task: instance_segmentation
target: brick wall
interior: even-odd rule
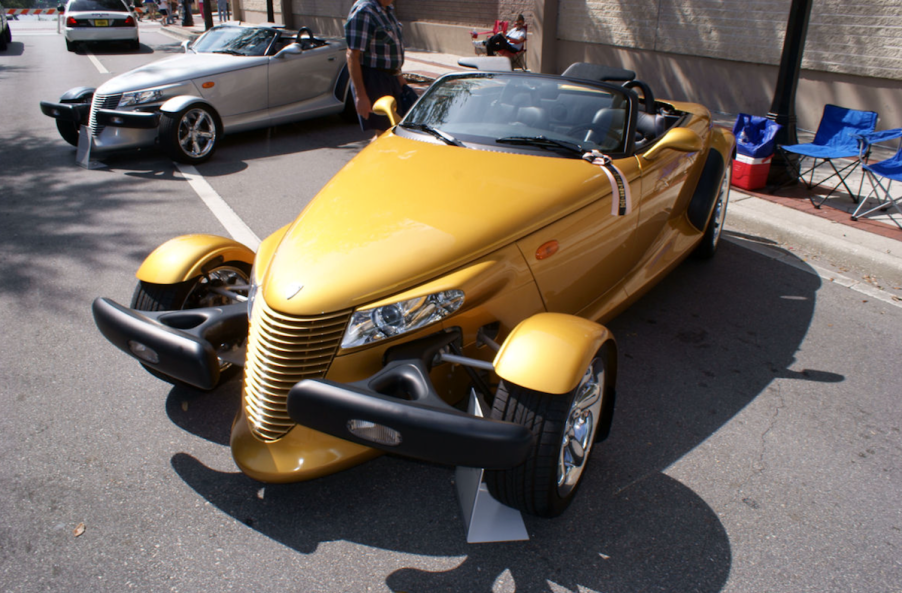
[[[629,3],[618,0],[559,0],[558,39],[765,64],[779,64],[791,0],[648,0]],[[902,4],[897,0],[869,0],[860,4],[843,0],[816,0],[813,4],[802,68],[831,72],[902,80]]]

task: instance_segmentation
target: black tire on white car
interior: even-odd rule
[[[73,146],[78,146],[80,128],[80,124],[73,122],[56,119],[56,123],[60,136],[68,143]],[[65,101],[63,102],[82,103],[91,104],[93,97],[93,93],[81,96],[75,101]]]

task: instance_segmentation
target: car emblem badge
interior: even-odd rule
[[[296,295],[300,293],[304,286],[305,285],[297,283],[293,283],[289,285],[286,296],[286,299],[289,300],[296,296]]]

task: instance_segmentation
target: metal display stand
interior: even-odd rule
[[[467,532],[467,543],[481,543],[529,540],[528,534],[520,512],[499,502],[492,497],[483,481],[484,469],[476,468],[456,467],[455,480],[458,497]],[[483,410],[475,393],[471,392],[468,413],[484,417]]]
[[[94,169],[105,168],[105,165],[97,161],[90,161],[90,153],[92,144],[92,140],[90,131],[86,125],[81,125],[79,131],[79,135],[76,158],[78,166],[88,169]]]

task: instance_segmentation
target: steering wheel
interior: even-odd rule
[[[639,80],[632,80],[622,84],[623,87],[631,90],[636,87],[638,87],[642,93],[643,99],[642,103],[644,107],[644,111],[651,114],[655,114],[655,100],[652,92],[648,84]]]

